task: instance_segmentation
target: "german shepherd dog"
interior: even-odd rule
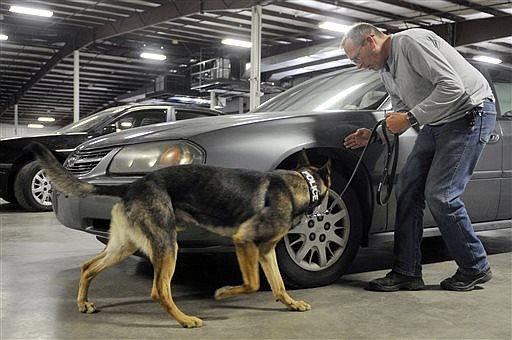
[[[175,304],[171,294],[171,282],[177,259],[177,230],[191,226],[205,228],[210,231],[232,238],[244,283],[237,286],[227,286],[216,290],[215,296],[217,300],[254,292],[260,288],[258,261],[267,278],[274,296],[292,311],[308,311],[311,307],[307,302],[295,300],[288,295],[279,271],[274,247],[287,233],[289,229],[299,223],[307,211],[319,205],[327,195],[331,181],[330,176],[330,159],[320,168],[311,166],[304,150],[300,153],[297,169],[264,172],[241,169],[231,169],[199,165],[184,165],[167,167],[150,173],[130,184],[115,186],[95,185],[80,181],[68,172],[45,146],[34,142],[26,148],[32,151],[54,186],[61,192],[82,197],[91,195],[114,196],[122,199],[112,207],[109,240],[104,250],[95,257],[81,265],[81,274],[77,299],[78,308],[81,313],[92,313],[96,311],[95,305],[87,299],[88,289],[92,279],[103,270],[120,262],[138,250],[146,254],[155,269],[151,297],[160,303],[174,319],[184,327],[202,327],[202,319],[184,314]]]

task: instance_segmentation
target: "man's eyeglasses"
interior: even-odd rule
[[[364,43],[360,45],[357,53],[354,57],[350,59],[351,62],[356,65],[360,63],[361,61],[360,53],[362,48],[366,45],[367,41],[366,39],[362,42]],[[369,35],[369,37],[373,37],[375,35],[371,34],[373,35]]]
[[[361,45],[360,45],[357,53],[354,57],[350,59],[351,62],[356,65],[360,63],[361,62],[360,55],[361,50],[364,45],[365,44]]]

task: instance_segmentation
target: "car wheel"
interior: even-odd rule
[[[361,243],[362,233],[362,220],[360,206],[356,196],[350,187],[345,193],[343,198],[339,196],[345,185],[346,181],[338,174],[334,174],[333,181],[328,198],[317,208],[312,216],[304,216],[299,224],[290,230],[276,248],[280,271],[287,285],[296,288],[304,288],[322,286],[333,282],[346,272],[357,252]]]
[[[21,207],[30,211],[48,211],[52,210],[51,199],[51,185],[45,173],[35,161],[33,161],[23,166],[16,177],[14,184],[14,190],[16,199]]]

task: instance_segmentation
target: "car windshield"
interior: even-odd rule
[[[123,106],[118,106],[106,109],[86,117],[76,122],[70,124],[56,131],[56,133],[62,134],[65,133],[74,133],[87,132],[91,128],[108,120],[115,114],[123,110],[129,106],[125,105]]]
[[[365,109],[372,110],[377,109],[387,96],[387,94],[377,72],[353,69],[347,69],[320,76],[300,84],[282,93],[259,106],[253,112],[299,111],[316,111]]]

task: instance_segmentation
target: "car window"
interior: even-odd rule
[[[109,108],[83,118],[76,122],[70,124],[56,131],[58,133],[74,133],[85,132],[94,127],[102,124],[102,123],[112,119],[112,116],[126,109],[129,106],[121,106]]]
[[[128,114],[124,115],[117,120],[108,125],[114,128],[116,132],[125,130],[136,127],[154,124],[164,122],[166,121],[167,113],[167,109],[145,109],[129,112]]]
[[[502,116],[508,117],[512,117],[512,73],[510,70],[500,69],[490,69],[489,73],[491,77],[491,80],[494,86],[496,98]]]
[[[211,116],[212,115],[204,112],[187,110],[180,109],[176,109],[175,114],[176,120],[183,120],[195,118]]]
[[[377,72],[349,69],[342,72],[338,72],[330,73],[300,84],[275,97],[264,103],[254,110],[254,112],[291,111],[323,111],[332,110],[377,109],[387,96],[385,89]]]

